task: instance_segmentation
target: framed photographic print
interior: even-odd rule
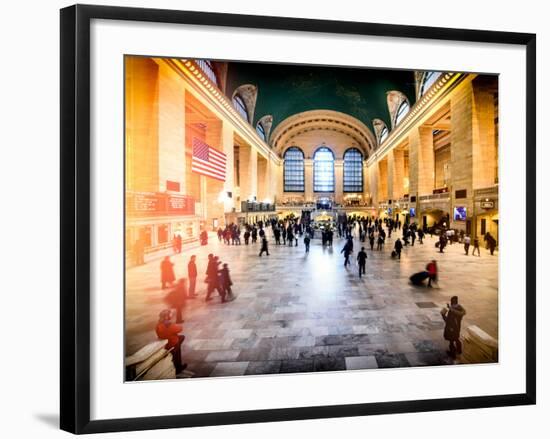
[[[535,404],[535,35],[515,33],[195,12],[77,5],[61,10],[61,428],[74,433],[86,433]],[[517,234],[517,216],[525,219],[525,234]]]

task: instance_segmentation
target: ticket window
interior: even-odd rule
[[[152,227],[150,226],[144,226],[139,229],[139,236],[141,240],[142,238],[144,245],[144,247],[151,247],[152,243]]]
[[[157,227],[157,240],[158,244],[164,244],[168,242],[169,240],[169,228],[168,224],[162,224]]]

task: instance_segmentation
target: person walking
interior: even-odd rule
[[[222,303],[224,302],[231,301],[235,299],[231,287],[233,283],[232,283],[227,263],[224,263],[221,271],[220,272],[220,285],[224,292],[224,295],[222,299]]]
[[[462,345],[460,340],[461,322],[467,311],[458,303],[458,296],[452,296],[450,304],[447,304],[447,308],[442,308],[441,313],[442,317],[445,322],[444,333],[444,339],[449,341],[449,349],[447,352],[450,357],[454,359],[458,355],[462,354]]]
[[[394,245],[394,249],[396,253],[397,258],[400,260],[401,256],[401,252],[403,247],[403,244],[399,238],[400,237],[398,237]]]
[[[374,247],[375,237],[374,232],[371,231],[369,234],[369,243],[371,251],[375,250],[374,249]]]
[[[346,266],[350,264],[349,258],[352,252],[352,248],[351,241],[349,238],[341,251],[344,255],[344,267],[348,267]]]
[[[439,238],[439,252],[441,253],[445,252],[443,251],[447,243],[447,238],[445,234],[446,233],[441,233],[440,237]]]
[[[474,255],[477,249],[478,257],[480,257],[480,253],[479,238],[477,237],[474,238],[472,255]]]
[[[259,255],[261,257],[264,252],[265,252],[268,257],[269,255],[268,246],[268,242],[264,235],[264,238],[262,239],[261,248]]]
[[[469,255],[469,248],[471,243],[471,239],[469,235],[465,235],[463,240],[464,244],[465,255]]]
[[[362,274],[366,274],[366,264],[367,254],[364,247],[363,246],[358,254],[357,259],[357,260],[359,268],[359,278],[361,278]]]
[[[187,296],[187,291],[186,280],[182,278],[178,280],[175,288],[168,293],[164,300],[170,308],[176,309],[176,323],[183,323],[183,308],[185,307]]]
[[[422,228],[419,228],[417,234],[418,232],[418,236],[419,244],[423,244],[424,232]]]
[[[188,275],[189,283],[188,294],[189,298],[199,296],[195,292],[196,286],[196,282],[198,274],[196,263],[196,255],[192,255],[188,263]]]
[[[170,260],[170,256],[165,256],[160,265],[161,275],[161,281],[162,289],[165,289],[168,283],[171,287],[175,280],[174,267],[173,269],[174,264]]]
[[[305,248],[305,252],[308,253],[309,253],[310,243],[310,238],[308,233],[306,233],[306,234],[303,241],[304,241]]]
[[[208,256],[209,260],[206,272],[206,278],[205,282],[207,283],[207,292],[206,296],[205,301],[211,300],[211,296],[215,289],[219,291],[218,292],[221,296],[221,289],[219,285],[218,266],[220,263],[217,257],[210,254]]]
[[[435,260],[433,260],[427,264],[426,269],[426,270],[428,274],[428,282],[427,286],[428,288],[432,288],[432,282],[437,282],[438,273],[437,264]]]

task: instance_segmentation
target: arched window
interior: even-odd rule
[[[335,183],[334,172],[334,156],[331,150],[326,147],[319,147],[315,153],[313,158],[314,162],[314,192],[334,192]]]
[[[379,140],[379,144],[382,144],[384,141],[388,136],[389,135],[389,131],[387,127],[385,126],[384,126],[380,133]]]
[[[363,157],[360,151],[355,148],[350,148],[344,153],[343,174],[343,192],[363,192]]]
[[[241,96],[237,94],[233,98],[233,105],[234,107],[241,116],[247,121],[249,120],[249,117],[247,108]]]
[[[211,61],[210,60],[206,60],[198,59],[196,61],[198,65],[204,73],[210,80],[212,82],[217,86],[219,86],[219,84],[217,76],[215,70]]]
[[[262,140],[266,141],[266,134],[265,129],[262,123],[260,122],[257,123],[256,128],[257,133]]]
[[[284,161],[284,192],[305,192],[304,165],[304,153],[297,147],[289,147],[286,151],[283,157]]]
[[[399,124],[408,113],[410,109],[410,106],[407,101],[403,101],[400,105],[398,109],[396,114],[395,125],[396,126]]]
[[[424,76],[422,80],[422,84],[420,90],[420,96],[424,95],[427,90],[435,83],[440,76],[441,76],[442,72],[428,71],[430,72],[425,72]]]

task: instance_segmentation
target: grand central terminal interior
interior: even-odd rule
[[[498,76],[456,72],[393,70],[129,56],[125,60],[126,289],[125,293],[126,379],[192,378],[422,366],[444,366],[498,361]]]

